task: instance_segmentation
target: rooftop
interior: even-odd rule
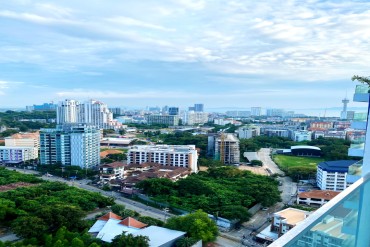
[[[325,171],[332,172],[339,172],[343,173],[348,172],[348,167],[359,161],[355,160],[338,160],[336,161],[328,161],[320,162],[318,165],[319,168]]]
[[[309,213],[308,211],[301,210],[293,208],[288,208],[281,211],[274,213],[274,215],[278,215],[283,218],[287,220],[285,221],[290,225],[295,225],[305,219]]]
[[[125,166],[127,164],[120,162],[114,162],[112,163],[101,165],[101,167],[105,167],[116,168]]]
[[[130,148],[129,151],[147,151],[156,152],[154,151],[163,152],[184,152],[189,153],[187,152],[195,150],[195,145],[135,145]]]
[[[313,190],[311,191],[299,193],[298,197],[301,198],[315,198],[329,200],[333,199],[334,197],[340,193],[341,192],[336,191],[326,190]]]
[[[291,148],[292,150],[297,149],[309,149],[318,150],[322,151],[321,150],[319,147],[304,145],[298,145],[296,146],[291,146]]]
[[[186,232],[171,230],[166,228],[155,226],[151,226],[136,232],[132,233],[135,236],[139,236],[139,235],[143,236],[147,236],[149,239],[149,246],[153,247],[160,246],[161,246],[173,240],[181,237],[185,235],[187,233]]]

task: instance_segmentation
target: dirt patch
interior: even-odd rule
[[[23,182],[16,182],[18,183],[13,183],[5,185],[0,186],[0,192],[4,192],[16,189],[22,187],[27,187],[36,186],[39,184],[34,184]]]
[[[239,168],[237,169],[242,170],[246,170],[250,171],[255,174],[262,175],[267,175],[265,176],[269,175],[267,171],[266,172],[265,168],[261,167],[257,167],[241,165],[237,167]]]
[[[208,169],[208,167],[204,166],[200,166],[199,169],[199,171],[207,171]]]

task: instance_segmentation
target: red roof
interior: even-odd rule
[[[109,219],[113,219],[122,220],[122,217],[121,217],[117,215],[112,212],[110,212],[104,215],[97,219],[99,220],[108,221]]]
[[[301,198],[312,198],[330,200],[332,199],[340,193],[339,191],[321,190],[313,190],[311,191],[299,193],[298,197]]]
[[[133,218],[129,217],[126,218],[119,223],[120,224],[130,227],[138,228],[139,229],[143,228],[147,226],[147,224],[145,224]]]

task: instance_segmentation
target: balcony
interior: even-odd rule
[[[353,96],[353,101],[358,102],[369,102],[369,90],[370,88],[366,85],[357,85],[355,91],[354,98]]]
[[[348,150],[348,154],[349,156],[358,157],[363,157],[364,155],[364,143],[359,143],[361,144],[351,144],[349,149]]]
[[[367,124],[367,120],[368,114],[366,113],[355,113],[354,116],[354,118],[351,124],[351,128],[356,129],[362,130],[366,130]]]
[[[370,206],[368,202],[370,201],[370,174],[366,175],[323,206],[313,213],[305,220],[270,245],[270,247],[283,247],[304,246],[317,247],[321,246],[342,247],[355,247],[370,246],[370,234],[367,232],[370,227]],[[326,244],[322,245],[325,239]]]

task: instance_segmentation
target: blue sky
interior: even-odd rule
[[[143,107],[149,105],[176,105],[182,107],[201,102],[210,108],[225,107],[247,108],[252,106],[275,107],[290,109],[323,108],[341,105],[341,99],[347,94],[352,97],[355,83],[349,81],[353,74],[368,76],[370,65],[370,1],[319,1],[313,0],[291,1],[264,1],[168,0],[125,1],[101,0],[66,0],[60,1],[0,0],[0,107],[17,107],[68,98],[84,99],[93,98],[101,100],[112,106]]]

